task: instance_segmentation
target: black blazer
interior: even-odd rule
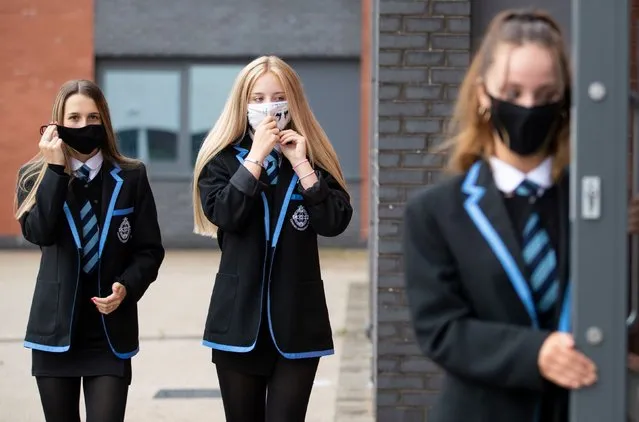
[[[127,295],[118,308],[109,315],[102,315],[107,339],[114,354],[123,360],[134,356],[138,350],[138,325],[137,302],[157,276],[164,254],[154,200],[143,164],[129,170],[104,160],[102,167],[102,209],[100,221],[99,266],[99,290],[102,297],[110,296],[112,283],[118,280],[127,288]],[[65,352],[70,349],[73,319],[78,292],[77,288],[81,269],[81,226],[73,191],[70,187],[70,176],[48,168],[37,192],[35,206],[19,219],[25,240],[40,246],[42,256],[29,317],[25,342],[25,347],[51,352]],[[23,202],[31,186],[26,191],[18,186],[18,202]]]
[[[303,191],[289,162],[284,158],[281,165],[271,210],[263,190],[269,182],[263,170],[259,182],[242,164],[250,149],[251,139],[247,134],[240,143],[227,147],[207,164],[198,180],[204,213],[210,221],[218,227],[218,242],[222,251],[220,266],[215,282],[205,327],[203,344],[214,349],[235,352],[248,352],[255,347],[260,324],[268,324],[273,341],[282,355],[291,359],[323,356],[333,354],[333,344],[318,253],[317,235],[337,236],[347,228],[353,213],[349,196],[331,175],[324,171],[318,171],[319,183],[307,190]],[[270,259],[270,272],[266,273],[268,252],[271,245],[274,249]],[[263,301],[267,312],[262,312]],[[265,313],[268,320],[261,320]],[[271,227],[271,221],[275,221],[275,227]]]
[[[408,203],[405,214],[404,241],[405,274],[408,300],[418,343],[426,356],[444,369],[446,376],[440,399],[431,416],[433,422],[510,422],[514,421],[549,422],[561,420],[558,410],[538,421],[542,396],[547,401],[548,392],[557,387],[544,380],[539,372],[537,360],[540,347],[550,332],[537,328],[537,317],[527,281],[529,277],[518,240],[501,195],[496,187],[489,164],[479,160],[466,174],[454,177],[419,194]],[[565,294],[568,286],[568,177],[563,177],[559,187],[561,228],[558,255],[562,305],[557,307],[555,322],[564,332],[570,329],[569,294]]]

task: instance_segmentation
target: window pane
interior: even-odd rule
[[[116,137],[120,151],[125,156],[134,158],[138,157],[138,130],[121,130],[116,132]]]
[[[161,130],[147,129],[147,142],[149,150],[149,157],[151,161],[174,161],[177,156],[177,133]]]
[[[165,162],[178,162],[178,140],[180,129],[180,70],[142,69],[107,69],[104,73],[103,87],[110,109],[115,130],[121,138],[128,138],[121,141],[122,147],[134,152],[136,157],[146,162],[160,161]],[[135,142],[129,139],[136,138]],[[119,135],[123,133],[131,135]]]
[[[201,143],[206,135],[220,115],[231,90],[234,80],[244,65],[236,64],[221,64],[219,65],[199,65],[190,67],[189,105],[189,116],[192,147],[192,162],[195,162]]]

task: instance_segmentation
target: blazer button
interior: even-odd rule
[[[87,188],[90,186],[87,184],[85,184],[84,187]]]

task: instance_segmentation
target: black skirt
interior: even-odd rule
[[[229,369],[246,374],[261,376],[270,376],[278,359],[285,359],[277,350],[271,336],[266,317],[266,312],[264,312],[255,348],[252,351],[244,353],[230,352],[212,349],[212,362],[222,368]]]
[[[32,350],[32,375],[38,377],[82,377],[105,376],[114,376],[126,379],[128,384],[131,384],[132,375],[131,360],[127,359],[123,360],[116,357],[110,350],[102,349],[96,349],[94,350],[86,349],[72,350],[64,353],[53,353],[36,350]]]

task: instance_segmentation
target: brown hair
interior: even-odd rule
[[[557,139],[550,147],[550,154],[554,156],[553,167],[553,176],[556,180],[569,162],[570,94],[571,74],[562,34],[558,24],[546,12],[538,10],[506,10],[495,16],[491,22],[482,42],[470,65],[460,89],[450,126],[452,137],[443,147],[452,149],[448,164],[448,169],[455,172],[465,172],[477,161],[493,154],[494,144],[493,129],[489,120],[484,117],[480,107],[477,87],[492,64],[496,48],[503,43],[519,46],[525,43],[535,43],[548,49],[555,57],[559,73],[558,77],[563,85],[564,95],[565,116],[557,133]]]
[[[51,119],[60,123],[64,121],[64,108],[68,98],[76,94],[82,94],[92,99],[95,103],[100,115],[101,123],[104,127],[107,135],[107,142],[101,149],[104,159],[125,168],[136,166],[139,161],[130,159],[122,155],[118,148],[107,102],[101,90],[94,82],[87,80],[69,80],[60,87],[53,104]],[[35,204],[36,193],[45,173],[47,165],[42,154],[38,153],[22,168],[18,181],[18,191],[29,192],[20,205],[16,195],[15,202],[15,215],[17,220]],[[65,155],[69,158],[69,147],[64,143],[62,146],[65,151]],[[69,161],[67,160],[65,172],[70,173]]]

